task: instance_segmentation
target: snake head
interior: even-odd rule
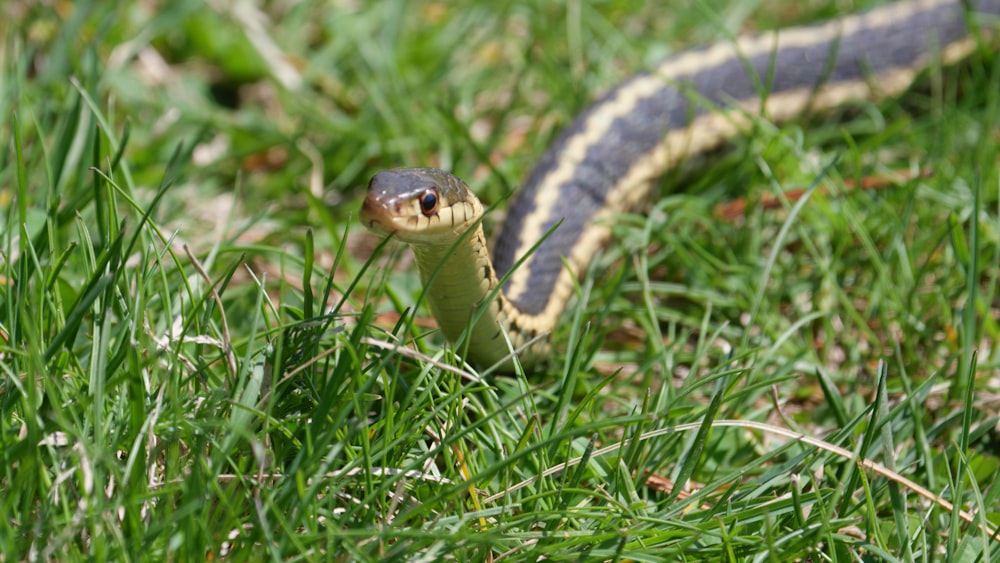
[[[405,242],[420,244],[450,244],[480,218],[483,211],[482,205],[463,181],[447,172],[430,168],[405,168],[381,171],[372,178],[360,214],[361,221],[369,229],[384,236],[392,234]]]

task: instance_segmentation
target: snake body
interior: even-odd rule
[[[513,352],[554,328],[572,295],[573,281],[610,237],[610,217],[640,208],[656,193],[657,179],[686,160],[709,152],[750,128],[756,118],[779,123],[854,100],[870,100],[899,95],[929,65],[950,63],[966,56],[997,30],[1000,0],[920,0],[897,3],[815,25],[780,30],[681,53],[623,82],[585,109],[561,134],[532,171],[522,189],[513,198],[491,261],[480,222],[483,206],[464,182],[447,172],[426,168],[382,170],[373,177],[361,213],[362,222],[373,231],[394,235],[413,246],[429,306],[442,331],[464,357],[481,366],[509,363]],[[547,348],[542,343],[520,351],[518,359],[532,364],[545,356]]]

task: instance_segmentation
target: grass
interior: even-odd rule
[[[688,45],[835,15],[842,3],[684,3],[667,12],[657,3],[425,2],[269,4],[261,27],[250,12],[195,3],[13,2],[0,7],[0,136],[0,560],[404,559],[789,560],[1000,560],[998,454],[1000,215],[1000,59],[984,52],[955,68],[932,70],[900,100],[861,105],[780,128],[764,125],[682,182],[669,178],[652,214],[621,218],[615,242],[580,283],[578,302],[553,337],[557,350],[549,367],[532,373],[483,379],[456,361],[415,300],[421,290],[405,249],[376,241],[353,220],[368,177],[377,169],[405,165],[440,165],[470,180],[488,202],[502,201],[562,125],[596,94],[635,70]],[[719,220],[715,207],[740,195],[750,203],[736,220]],[[765,196],[815,187],[808,197],[768,210]],[[851,184],[897,178],[880,191],[850,189]]]

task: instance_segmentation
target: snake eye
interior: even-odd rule
[[[421,195],[419,199],[421,210],[424,215],[429,217],[437,211],[438,205],[438,198],[436,190],[429,190]]]

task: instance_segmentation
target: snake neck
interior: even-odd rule
[[[425,288],[425,299],[442,332],[449,341],[457,343],[456,351],[479,365],[488,366],[498,363],[509,356],[512,345],[515,349],[525,342],[524,331],[511,325],[512,306],[498,289],[500,284],[491,262],[482,225],[477,224],[458,245],[448,244],[413,245],[421,280]],[[469,328],[477,314],[478,320],[465,340],[459,340]]]

